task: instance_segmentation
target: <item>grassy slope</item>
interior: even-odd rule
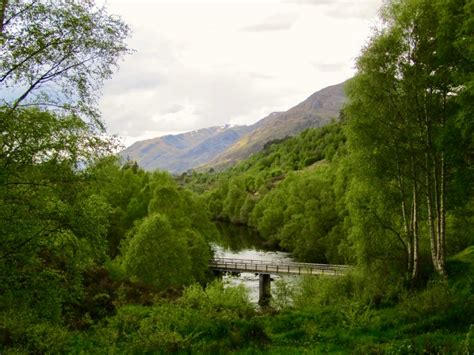
[[[370,353],[411,354],[443,354],[447,353],[466,354],[474,353],[474,245],[448,259],[449,281],[433,280],[425,289],[410,293],[401,291],[396,302],[391,305],[376,307],[365,305],[359,297],[347,298],[340,294],[333,294],[334,302],[325,306],[307,305],[298,310],[283,312],[265,320],[265,325],[270,336],[272,346],[269,350],[275,353],[349,353],[366,354]],[[326,286],[322,284],[320,289],[322,293]]]

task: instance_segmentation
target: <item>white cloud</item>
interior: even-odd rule
[[[249,26],[243,28],[244,31],[255,32],[261,32],[276,31],[289,30],[293,26],[297,19],[297,16],[294,14],[277,14],[263,20],[263,21],[257,24]]]
[[[337,72],[343,70],[344,68],[347,64],[343,62],[313,62],[312,64],[314,68],[318,71],[323,72]]]
[[[154,0],[108,0],[110,12],[120,15],[131,27],[134,33],[129,45],[137,51],[121,63],[121,68],[105,86],[100,104],[109,132],[125,137],[127,143],[135,139],[149,138],[151,134],[163,134],[187,131],[216,125],[252,123],[274,111],[285,110],[303,100],[318,89],[343,81],[353,75],[353,62],[369,34],[375,11],[366,11],[364,16],[347,16],[347,12],[363,3],[375,9],[382,1],[360,2],[325,1],[318,6],[309,6],[308,1],[244,0],[184,0],[180,1]]]
[[[310,5],[317,6],[323,10],[326,15],[336,18],[355,18],[366,19],[374,16],[382,4],[382,0],[288,0],[288,3],[291,3],[303,5]]]

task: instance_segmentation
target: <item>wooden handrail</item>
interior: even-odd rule
[[[352,266],[342,265],[308,263],[289,262],[281,261],[245,259],[227,258],[215,258],[209,262],[209,267],[222,270],[229,270],[241,272],[274,273],[303,274],[317,275],[318,274],[325,274],[325,270],[330,275],[342,274],[346,271],[350,270]]]
[[[330,264],[309,263],[280,261],[270,260],[243,259],[231,258],[215,258],[210,261],[210,263],[236,263],[245,264],[268,265],[275,265],[282,266],[280,265],[288,266],[286,265],[295,266],[320,268],[335,269],[351,269],[352,267],[348,265]]]

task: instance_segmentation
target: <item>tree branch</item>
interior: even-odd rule
[[[19,63],[15,65],[11,68],[4,74],[2,76],[0,79],[0,83],[1,83],[6,80],[9,75],[13,72],[19,68],[28,61],[30,60],[43,51],[53,45],[57,45],[66,42],[59,41],[55,41],[57,42],[51,42],[35,51],[25,58]]]
[[[23,9],[17,13],[12,15],[11,17],[4,22],[2,26],[2,30],[15,18],[30,10],[37,2],[38,4],[38,0],[34,0],[31,4],[27,6]],[[3,0],[3,6],[5,6],[5,11],[6,13],[6,8],[8,5],[8,0]]]
[[[11,109],[11,111],[15,110],[24,99],[39,85],[45,80],[45,78],[49,77],[51,73],[61,65],[70,55],[70,53],[67,54],[67,55],[62,58],[55,64],[45,73],[33,83],[30,86],[20,97],[16,100]]]
[[[35,239],[45,231],[49,228],[48,227],[44,227],[36,233],[35,234],[19,243],[1,256],[0,255],[0,259],[4,259],[9,256],[13,254]],[[62,227],[56,227],[45,234],[46,236],[60,229]]]

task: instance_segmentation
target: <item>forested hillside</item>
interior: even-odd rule
[[[338,182],[336,161],[342,160],[346,154],[345,138],[341,122],[316,129],[309,129],[295,137],[267,143],[264,150],[232,168],[220,173],[195,173],[189,176],[185,174],[180,179],[197,192],[204,192],[213,219],[253,226],[268,243],[292,252],[295,257],[303,261],[326,263],[341,263],[351,259],[350,252],[345,256],[337,250],[341,239],[344,217],[347,212],[341,200],[345,187],[344,176]]]
[[[1,17],[0,88],[3,96],[0,108],[0,354],[45,353],[229,353],[308,353],[469,354],[474,352],[474,169],[473,0],[395,0],[385,3],[381,17],[382,26],[376,30],[357,60],[357,75],[346,84],[348,100],[336,123],[304,131],[298,136],[267,142],[263,150],[225,171],[183,174],[177,178],[163,172],[145,172],[133,161],[122,165],[114,155],[117,142],[107,136],[95,102],[103,80],[109,77],[121,57],[129,52],[125,43],[129,30],[125,23],[88,1],[25,0],[2,2]],[[352,271],[345,276],[300,278],[293,282],[277,281],[271,307],[259,308],[250,302],[246,289],[222,283],[208,268],[216,233],[215,220],[250,226],[262,236],[265,244],[288,251],[298,260],[353,265]]]

